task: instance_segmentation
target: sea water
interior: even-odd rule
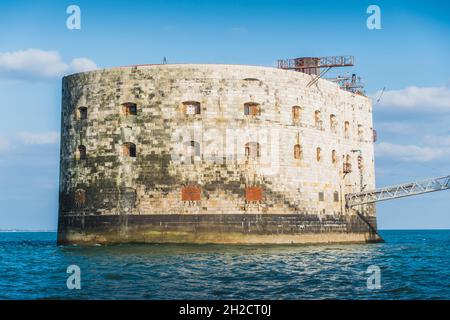
[[[386,242],[378,244],[279,245],[171,245],[161,244],[96,246],[92,247],[72,246],[56,247],[56,233],[24,232],[10,232],[0,233],[0,299],[450,299],[450,230],[423,230],[393,231],[380,231]],[[79,279],[80,289],[69,289],[68,280],[73,274],[67,272],[69,266],[75,266],[80,269]],[[378,276],[378,286],[374,286],[373,276]],[[379,270],[379,274],[374,274],[373,270]]]

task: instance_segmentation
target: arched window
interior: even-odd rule
[[[83,145],[79,145],[77,149],[76,154],[75,156],[77,160],[85,160],[87,158],[86,151],[86,147]]]
[[[321,119],[321,112],[318,110],[316,110],[314,114],[315,126],[318,128],[322,128],[323,123]]]
[[[201,154],[200,149],[200,145],[198,142],[194,141],[189,141],[184,143],[186,148],[186,155],[190,157],[195,157],[193,156],[200,157]]]
[[[336,132],[337,126],[337,119],[335,115],[333,114],[331,114],[330,117],[330,129],[332,132]]]
[[[343,172],[346,173],[350,173],[352,170],[351,166],[351,162],[350,155],[347,154],[345,157],[344,163],[343,166]]]
[[[321,161],[322,156],[321,155],[322,150],[320,149],[322,148],[318,147],[316,149],[316,157],[317,161]]]
[[[332,150],[331,158],[332,160],[332,164],[336,164],[338,159],[336,150]]]
[[[298,160],[301,159],[302,159],[302,148],[299,144],[295,144],[297,145],[294,145],[294,159]]]
[[[74,202],[77,207],[81,207],[81,206],[85,205],[86,201],[86,194],[84,189],[77,189],[74,194]]]
[[[77,110],[77,114],[76,112],[77,118],[79,120],[86,120],[87,118],[87,108],[85,107],[79,107]]]
[[[125,157],[136,157],[136,146],[135,144],[130,142],[127,142],[122,145],[122,152]]]
[[[201,106],[200,102],[194,101],[186,101],[181,104],[183,104],[183,108],[184,114],[188,116],[197,115],[201,113]]]
[[[128,102],[122,104],[122,111],[125,116],[133,116],[137,115],[137,105],[134,103]]]
[[[260,156],[260,144],[256,142],[249,142],[245,144],[245,156],[248,158],[253,158],[253,159],[261,157]]]
[[[261,109],[259,103],[249,102],[244,104],[244,115],[251,116],[259,116],[261,113]]]
[[[350,125],[349,121],[345,121],[344,126],[344,136],[345,138],[349,138],[349,129]]]
[[[364,133],[363,125],[359,124],[358,127],[358,137],[361,141],[363,139]]]
[[[299,121],[300,119],[301,107],[299,106],[293,106],[292,109],[292,117],[293,121]]]

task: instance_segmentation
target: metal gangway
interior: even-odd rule
[[[445,190],[450,188],[450,175],[446,176],[419,181],[397,185],[380,188],[373,190],[365,191],[357,193],[353,193],[345,195],[346,205],[349,208],[360,205],[404,197]]]

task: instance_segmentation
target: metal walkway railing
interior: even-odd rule
[[[392,186],[385,187],[363,192],[347,194],[345,197],[346,201],[346,206],[350,208],[355,206],[387,200],[410,196],[426,193],[450,189],[450,175],[447,176],[435,178]]]

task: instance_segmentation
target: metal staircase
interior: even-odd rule
[[[349,208],[360,205],[404,197],[426,193],[450,189],[450,175],[441,177],[397,185],[380,188],[373,190],[365,191],[357,193],[353,193],[345,195],[346,205]]]

